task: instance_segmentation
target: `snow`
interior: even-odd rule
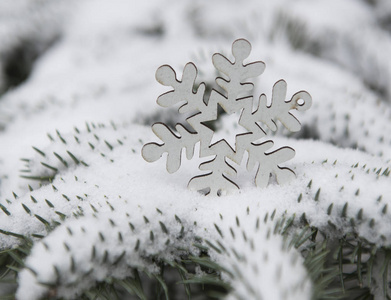
[[[140,155],[141,144],[133,132],[140,132],[144,138],[153,138],[149,128],[131,125],[113,131],[108,128],[99,128],[88,134],[84,131],[79,136],[80,144],[78,149],[69,142],[74,135],[62,137],[70,144],[67,148],[78,157],[85,157],[89,167],[71,167],[60,171],[53,183],[26,194],[7,206],[10,216],[1,219],[1,229],[8,231],[47,235],[45,227],[34,215],[36,214],[45,219],[63,222],[57,212],[69,216],[63,224],[41,241],[52,249],[52,244],[59,248],[65,242],[72,250],[66,256],[63,251],[50,250],[50,259],[43,260],[40,246],[34,249],[25,264],[39,274],[36,280],[44,281],[53,279],[52,265],[56,265],[62,275],[71,281],[74,277],[69,270],[69,260],[62,259],[70,254],[77,260],[78,270],[75,275],[86,273],[90,265],[82,267],[86,255],[91,253],[91,245],[98,244],[97,248],[104,249],[96,240],[99,231],[112,239],[121,231],[125,237],[129,229],[128,222],[120,220],[125,217],[133,223],[136,228],[143,227],[143,214],[154,223],[154,228],[147,227],[142,230],[160,232],[157,216],[171,231],[176,230],[174,213],[189,224],[195,219],[198,227],[189,231],[189,238],[209,232],[210,239],[217,239],[213,224],[219,220],[219,214],[223,215],[225,220],[232,220],[248,206],[253,216],[263,216],[276,210],[276,216],[296,214],[297,218],[305,213],[309,222],[320,229],[327,226],[327,221],[334,222],[345,234],[354,230],[349,224],[339,224],[343,204],[349,202],[346,220],[356,216],[360,208],[364,208],[363,221],[357,224],[357,232],[371,242],[389,245],[391,241],[388,225],[389,216],[382,214],[383,205],[390,202],[390,188],[387,177],[377,179],[378,175],[371,170],[384,165],[382,160],[356,150],[341,149],[319,142],[276,139],[276,143],[290,143],[298,153],[292,166],[298,177],[293,183],[282,187],[273,183],[269,188],[261,190],[254,187],[248,187],[237,194],[211,199],[187,190],[186,185],[196,167],[185,169],[178,173],[166,175],[163,161],[146,165]],[[134,239],[149,235],[140,233],[128,242],[120,245],[108,241],[104,242],[113,257],[120,255],[123,249],[128,249],[125,257],[131,266],[138,266],[138,260],[133,257],[138,254],[131,251],[136,243]],[[64,281],[64,296],[90,286],[94,281],[103,278],[113,268],[109,266],[103,266],[76,289],[68,290]],[[161,243],[156,233],[156,244],[151,248],[143,245],[143,251],[157,253],[169,253],[165,246],[166,237]],[[22,296],[31,283],[30,275],[22,275],[20,279],[21,288],[19,292]],[[82,238],[65,235],[66,227],[74,233],[82,228],[91,233]],[[254,238],[267,251],[275,252],[272,240],[265,242]],[[263,281],[261,276],[248,281],[255,287],[261,282],[267,285],[268,277]],[[14,237],[3,236],[3,246],[12,245],[16,242]],[[243,226],[253,227],[255,220],[241,216]],[[41,150],[46,153],[55,152],[61,141]],[[236,249],[242,249],[242,241],[235,240],[232,244]],[[77,221],[71,215],[81,211],[85,215]],[[94,150],[82,146],[89,141],[95,144]],[[332,199],[334,209],[329,217],[327,211]],[[314,198],[319,186],[321,190],[319,199],[315,202]],[[373,218],[377,219],[373,229],[368,223]],[[114,143],[118,137],[124,140],[123,145]],[[110,219],[117,223],[115,227],[108,226]],[[114,148],[110,151],[104,141],[108,141]],[[28,206],[30,214],[26,213],[21,203]],[[377,200],[379,194],[384,195],[380,204]],[[162,217],[156,212],[156,208],[163,212]],[[64,261],[64,266],[57,264],[57,260]],[[299,266],[288,272],[296,273]],[[55,207],[49,208],[46,199]],[[312,179],[312,188],[306,187]],[[39,203],[33,204],[31,196]],[[300,193],[303,199],[298,203]],[[334,164],[335,159],[342,161]],[[358,160],[360,165],[354,168]],[[345,190],[339,190],[345,184]],[[230,227],[229,222],[223,228]],[[312,149],[307,154],[305,149]],[[41,173],[46,170],[41,166]],[[290,282],[294,287],[297,282]],[[100,137],[98,142],[94,135]],[[268,291],[261,289],[262,294]],[[361,192],[356,195],[357,188]],[[94,240],[88,242],[87,237]]]
[[[115,2],[83,0],[67,2],[32,4],[28,7],[27,1],[7,1],[0,3],[0,67],[7,63],[7,54],[27,37],[41,50],[27,81],[7,90],[4,69],[0,75],[0,85],[4,93],[0,99],[0,202],[9,215],[0,210],[0,230],[31,236],[35,243],[25,263],[34,273],[27,268],[20,273],[17,299],[38,299],[50,291],[38,282],[52,282],[58,274],[65,280],[58,285],[58,296],[71,298],[108,276],[122,278],[131,275],[130,267],[148,268],[151,273],[159,271],[150,258],[155,255],[171,260],[180,254],[175,247],[188,247],[191,254],[197,254],[199,249],[192,246],[197,236],[226,245],[231,255],[210,254],[214,260],[232,271],[239,270],[245,276],[223,277],[236,288],[229,297],[248,298],[249,290],[262,299],[310,299],[313,286],[296,248],[284,248],[283,238],[278,234],[266,235],[279,218],[295,216],[294,226],[301,227],[299,218],[304,215],[309,224],[327,232],[335,240],[351,232],[379,247],[391,247],[390,221],[391,191],[389,172],[391,168],[390,52],[391,46],[390,32],[381,23],[391,12],[387,1],[378,0],[371,4],[361,1],[275,1],[271,2],[247,1],[184,2],[178,1]],[[186,62],[193,60],[200,72],[197,82],[204,81],[209,88],[217,74],[212,68],[212,54],[218,51],[232,60],[231,45],[236,38],[248,38],[253,49],[248,61],[264,61],[266,66],[265,72],[255,81],[255,95],[265,93],[270,100],[273,84],[281,78],[286,79],[288,100],[298,90],[307,90],[313,98],[313,107],[305,113],[294,113],[302,124],[302,132],[292,135],[281,129],[270,138],[276,143],[271,151],[287,145],[295,149],[296,157],[283,164],[296,172],[296,179],[284,186],[278,186],[273,178],[267,189],[256,188],[253,182],[254,172],[248,175],[244,162],[238,167],[237,183],[242,189],[223,197],[207,197],[187,189],[188,181],[198,173],[199,160],[188,161],[183,155],[181,168],[174,174],[167,174],[165,157],[152,164],[145,162],[141,155],[142,146],[148,142],[158,142],[151,129],[152,123],[159,121],[182,122],[180,114],[157,106],[156,98],[169,90],[155,81],[156,68],[164,64],[172,65],[180,79]],[[232,141],[238,130],[229,116],[221,118],[216,136]],[[16,247],[21,241],[10,235],[1,235],[0,249]],[[258,251],[255,256],[250,244],[242,238],[231,238],[231,226],[239,237],[244,230]],[[274,212],[276,218],[254,231],[255,221]],[[55,176],[41,187],[37,181],[19,176]],[[108,250],[107,263],[91,263],[90,258],[92,245],[96,246],[96,262],[101,262]],[[50,231],[38,217],[61,225]],[[232,249],[251,259],[245,262],[236,259]],[[183,225],[185,229],[183,240],[176,239]],[[122,263],[113,267],[113,262],[123,254]],[[374,293],[381,299],[383,289],[374,288]],[[223,232],[223,239],[215,229],[216,223]],[[327,231],[331,222],[336,227],[336,231]],[[169,229],[169,234],[163,231],[159,221]],[[281,277],[264,276],[281,272]],[[133,250],[140,239],[140,251]],[[134,222],[134,233],[127,222]],[[43,152],[45,156],[34,150],[32,145]],[[240,221],[240,229],[236,224],[236,216]],[[150,238],[150,232],[154,232],[154,242]],[[176,214],[184,224],[177,223]],[[72,259],[77,268],[72,271]],[[95,271],[83,277],[93,267]]]

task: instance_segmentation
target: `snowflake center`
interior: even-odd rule
[[[235,112],[231,114],[223,114],[219,116],[216,122],[216,128],[211,141],[211,145],[221,140],[225,140],[235,152],[236,150],[236,139],[237,135],[248,133],[248,131],[240,125],[238,123],[239,117],[240,119],[241,112]]]

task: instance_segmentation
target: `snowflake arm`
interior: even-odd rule
[[[270,130],[277,131],[276,120],[279,120],[286,128],[292,132],[298,132],[301,128],[301,123],[288,111],[295,109],[300,111],[304,111],[310,108],[312,104],[312,98],[307,92],[301,91],[293,95],[290,101],[285,101],[287,89],[287,84],[283,79],[274,83],[272,95],[272,102],[270,106],[267,106],[267,97],[263,94],[260,96],[258,109],[254,114],[255,120],[263,122]]]
[[[170,66],[166,65],[160,66],[156,72],[156,80],[163,85],[172,87],[175,89],[166,93],[158,97],[157,102],[161,107],[171,107],[181,102],[185,102],[179,109],[180,114],[195,110],[204,111],[206,106],[203,101],[203,97],[205,90],[205,84],[200,85],[196,93],[193,92],[193,88],[197,74],[197,70],[194,64],[188,63],[184,68],[182,77],[182,81],[177,80],[175,71]],[[142,155],[145,160],[149,162],[153,162],[157,160],[166,152],[168,153],[166,166],[168,173],[174,173],[179,169],[181,162],[181,152],[184,147],[186,150],[188,160],[193,157],[195,144],[200,140],[200,136],[197,132],[193,133],[185,129],[183,125],[177,124],[175,128],[179,134],[179,137],[163,123],[155,123],[152,127],[153,131],[165,144],[150,143],[145,145],[142,150]],[[198,125],[190,123],[196,131]]]
[[[196,110],[203,111],[206,106],[203,101],[203,97],[205,90],[205,84],[202,83],[194,94],[193,89],[197,75],[197,69],[194,64],[188,63],[184,68],[182,77],[182,81],[177,80],[175,71],[170,66],[166,65],[160,66],[156,72],[156,78],[158,82],[165,86],[170,86],[174,88],[174,90],[165,93],[158,97],[157,102],[161,107],[170,107],[176,104],[184,101],[185,102],[179,109],[180,114]]]
[[[228,97],[227,101],[230,106],[236,101],[240,94],[251,91],[253,88],[253,84],[245,81],[249,78],[253,78],[262,74],[265,68],[265,64],[260,61],[244,65],[243,62],[250,54],[251,50],[251,46],[249,42],[243,39],[239,39],[234,42],[232,46],[232,52],[236,62],[233,63],[221,54],[213,54],[212,60],[215,68],[228,77],[229,81],[219,77],[216,79],[216,83],[227,92]],[[231,112],[228,107],[224,107],[229,114]]]
[[[287,183],[295,178],[295,173],[291,169],[287,168],[283,168],[278,165],[281,163],[283,163],[291,159],[295,156],[295,152],[292,148],[288,147],[283,147],[269,153],[265,153],[275,144],[271,140],[260,144],[253,144],[248,148],[249,158],[247,164],[247,168],[249,171],[252,170],[255,165],[258,164],[258,168],[255,179],[256,186],[261,187],[265,187],[268,185],[270,174],[276,174],[276,179],[279,184],[283,184]]]
[[[181,152],[184,147],[186,150],[186,155],[189,160],[193,157],[195,144],[199,141],[200,137],[197,133],[192,133],[188,131],[180,124],[176,124],[176,129],[180,135],[179,137],[164,124],[162,123],[156,123],[151,127],[156,136],[160,138],[165,144],[149,143],[144,146],[142,150],[142,154],[144,159],[149,162],[153,162],[157,160],[167,151],[167,161],[166,168],[169,173],[174,173],[179,169],[181,162]]]
[[[202,163],[199,167],[200,170],[211,170],[213,171],[207,174],[194,177],[191,179],[188,186],[190,190],[200,191],[201,190],[209,189],[209,193],[208,191],[207,194],[215,195],[219,195],[225,191],[240,188],[225,175],[236,176],[236,171],[226,160],[227,155],[233,152],[229,145],[223,140],[218,142],[210,147],[218,154],[212,160]]]

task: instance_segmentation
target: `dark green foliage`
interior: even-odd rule
[[[391,258],[391,251],[386,248],[378,249],[373,245],[352,234],[338,239],[327,237],[327,234],[307,225],[298,230],[296,218],[292,217],[287,219],[283,218],[277,221],[274,230],[276,234],[281,234],[286,237],[286,247],[294,247],[301,251],[304,260],[304,264],[313,283],[313,299],[372,299],[370,288],[374,283],[373,263],[381,264],[380,275],[376,277],[376,281],[382,278],[384,295],[389,298],[388,289],[389,278],[387,276]],[[232,278],[233,274],[210,259],[208,251],[222,253],[224,247],[211,241],[201,239],[193,244],[201,250],[199,256],[192,256],[184,252],[181,261],[155,261],[161,266],[160,274],[151,274],[144,270],[133,270],[133,276],[125,279],[106,278],[104,282],[99,282],[93,289],[84,292],[79,299],[153,299],[175,299],[182,294],[184,298],[199,299],[220,299],[230,291],[231,287],[225,282],[221,280],[220,274],[225,273]],[[17,273],[24,267],[24,259],[28,254],[32,245],[31,240],[19,235],[15,235],[22,241],[20,247],[0,252],[0,284],[10,283],[16,288]],[[196,268],[201,268],[204,274],[200,276],[194,273]],[[160,221],[161,230],[167,234],[168,228]],[[125,253],[115,260],[114,264],[120,263]],[[49,227],[48,221],[41,219],[43,223]],[[4,234],[14,235],[10,232],[0,232]],[[135,250],[137,251],[140,244],[136,243]],[[241,224],[238,217],[236,225]],[[92,260],[94,256],[95,251],[92,251]],[[105,236],[99,235],[103,241]],[[176,216],[178,223],[180,218]],[[215,228],[219,232],[217,224]]]

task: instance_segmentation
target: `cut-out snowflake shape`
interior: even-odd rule
[[[283,80],[276,82],[273,87],[271,104],[267,106],[267,98],[263,93],[259,98],[258,107],[253,111],[253,97],[250,93],[253,89],[253,84],[245,80],[262,75],[266,65],[260,61],[244,64],[244,60],[250,55],[251,45],[246,39],[237,39],[232,46],[232,53],[236,61],[232,62],[221,54],[214,54],[212,60],[215,68],[226,76],[228,80],[220,77],[216,78],[216,83],[226,92],[224,96],[213,88],[207,103],[204,102],[205,86],[203,82],[195,89],[195,82],[197,75],[197,67],[192,63],[188,63],[184,68],[181,82],[177,79],[175,71],[169,65],[164,65],[158,68],[156,75],[157,81],[163,85],[173,87],[173,90],[158,96],[157,103],[163,107],[170,107],[180,103],[184,103],[179,109],[179,113],[196,113],[186,120],[194,132],[189,131],[183,125],[178,123],[175,127],[177,134],[163,123],[156,123],[152,125],[152,130],[164,143],[147,143],[142,150],[142,157],[149,162],[153,162],[159,159],[163,154],[167,152],[167,172],[172,173],[177,171],[181,164],[182,149],[186,148],[186,156],[188,160],[193,157],[196,144],[200,143],[199,158],[210,157],[213,158],[200,164],[199,169],[210,172],[192,178],[188,184],[189,190],[204,191],[208,194],[219,195],[228,191],[240,188],[227,176],[236,176],[236,170],[229,164],[227,158],[240,166],[245,152],[248,151],[247,171],[257,167],[255,182],[258,187],[266,187],[269,182],[270,174],[275,174],[276,180],[279,184],[284,184],[295,178],[295,173],[290,169],[279,165],[295,157],[295,150],[289,147],[283,147],[268,153],[274,144],[271,140],[258,142],[268,136],[258,123],[264,123],[272,132],[277,130],[276,120],[280,121],[290,132],[298,132],[301,128],[301,123],[289,112],[294,109],[301,111],[309,109],[312,104],[312,99],[309,93],[305,91],[300,91],[294,94],[290,100],[286,102],[287,83]],[[235,137],[235,150],[224,139],[212,144],[214,131],[204,124],[216,120],[218,116],[218,104],[228,114],[241,113],[238,124],[248,131]]]

